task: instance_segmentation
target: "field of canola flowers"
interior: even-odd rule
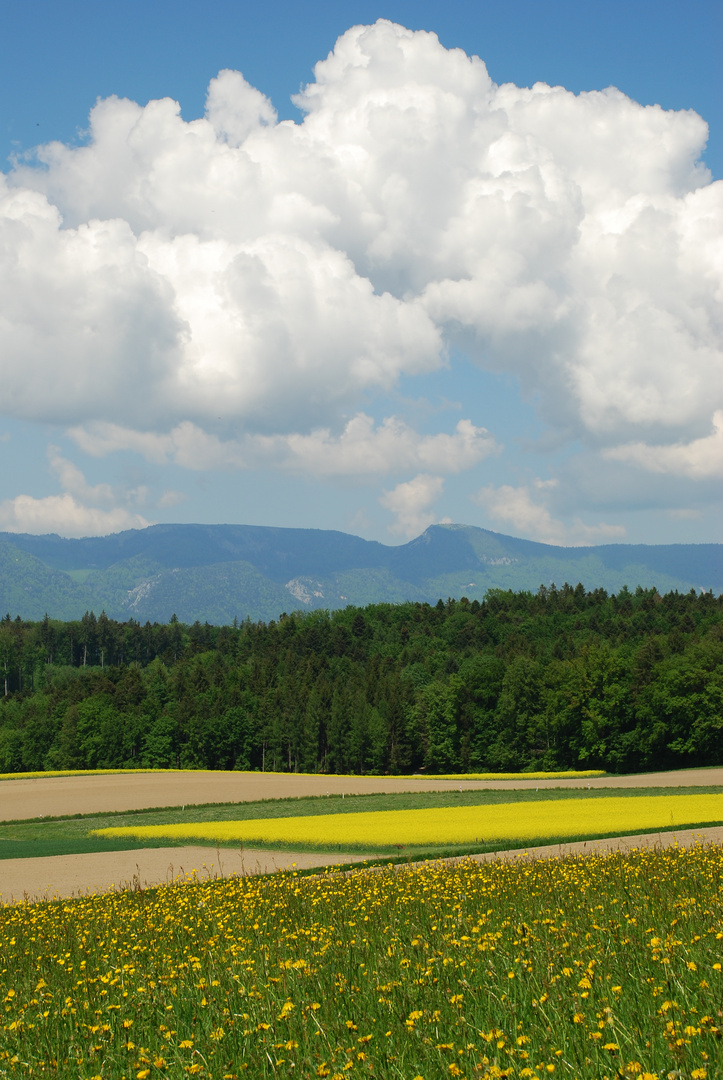
[[[140,839],[202,840],[225,844],[268,844],[370,851],[412,846],[426,847],[458,845],[477,846],[505,843],[553,842],[583,835],[589,837],[661,830],[723,821],[723,794],[689,794],[632,797],[616,796],[592,800],[584,798],[474,806],[398,810],[254,820],[186,823],[145,826],[108,827],[94,831],[94,835]]]
[[[447,780],[481,780],[485,781],[573,779],[599,778],[607,775],[604,770],[565,770],[542,772],[505,772],[430,774],[430,779]],[[148,768],[138,769],[97,769],[51,770],[11,773],[0,773],[0,781],[24,779],[43,779],[51,777],[64,777],[151,773],[197,773],[202,770],[192,769]],[[405,775],[388,776],[384,779],[419,779],[420,773],[413,776]],[[251,773],[234,770],[236,777],[251,776],[256,777],[259,773]],[[318,779],[319,773],[304,773],[294,772],[293,776],[312,776]],[[357,779],[358,774],[349,774],[348,779]],[[332,774],[336,777],[344,778],[344,774]],[[288,773],[279,773],[280,776],[293,775]]]
[[[0,1075],[146,1080],[192,1076],[233,1080],[238,1077],[373,1077],[388,1080],[435,1080],[440,1077],[608,1078],[711,1080],[723,1071],[723,846],[699,846],[548,860],[430,863],[416,869],[370,868],[305,877],[295,874],[199,882],[50,903],[0,907]]]

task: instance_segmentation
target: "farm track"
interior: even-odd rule
[[[723,786],[723,768],[703,769],[584,780],[520,781],[445,781],[422,777],[400,780],[383,777],[349,777],[197,772],[184,774],[135,774],[3,781],[0,785],[0,820],[19,820],[32,817],[127,810],[217,802],[233,802],[330,794],[358,794],[465,789],[604,788]],[[228,849],[189,846],[23,859],[3,860],[0,866],[0,903],[70,896],[126,888],[145,888],[168,883],[196,870],[200,878],[267,873],[289,869],[295,864],[299,870],[362,861],[369,857],[349,854],[299,853]],[[548,857],[678,843],[684,847],[699,841],[723,843],[723,826],[598,840],[474,856],[480,862],[503,858]]]

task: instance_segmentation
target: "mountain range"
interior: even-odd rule
[[[482,599],[489,588],[535,591],[541,586],[583,583],[586,589],[657,588],[659,592],[701,590],[723,593],[723,544],[611,545],[565,548],[512,537],[471,526],[435,524],[411,542],[393,547],[337,531],[237,525],[185,525],[155,525],[103,537],[69,539],[58,536],[0,533],[0,612],[28,619],[78,619],[89,609],[119,620],[167,622],[174,613],[183,622],[231,623],[235,618],[268,621],[287,611],[413,600],[432,603],[448,597]]]

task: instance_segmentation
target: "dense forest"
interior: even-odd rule
[[[75,622],[28,622],[6,616],[0,623],[0,660],[5,685],[0,704],[0,772],[67,768],[174,767],[361,773],[596,768],[619,772],[723,763],[723,596],[623,589],[615,595],[568,585],[518,593],[491,590],[483,601],[383,604],[337,611],[286,614],[269,623],[249,622],[225,626],[119,622],[89,613]]]

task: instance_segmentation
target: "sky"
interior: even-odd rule
[[[232,523],[336,529],[392,544],[404,543],[435,522],[456,522],[555,544],[721,542],[723,528],[723,84],[720,73],[723,8],[716,0],[545,0],[292,3],[197,0],[0,0],[0,531],[98,536],[160,522]]]

